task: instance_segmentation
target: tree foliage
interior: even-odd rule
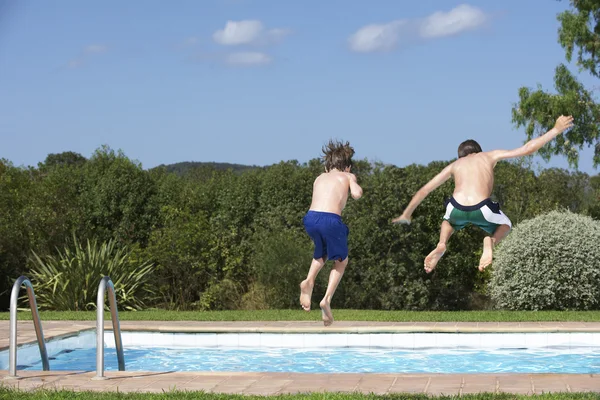
[[[64,260],[66,249],[73,249],[72,235],[83,243],[113,243],[114,248],[127,248],[131,265],[153,265],[149,280],[154,293],[138,295],[146,306],[176,309],[209,309],[298,307],[298,284],[307,273],[312,255],[312,245],[302,226],[302,218],[310,205],[313,181],[324,169],[318,158],[304,164],[294,161],[238,172],[205,167],[180,175],[168,172],[166,168],[145,169],[122,153],[103,146],[84,162],[41,163],[37,168],[17,168],[6,160],[0,162],[0,265],[0,308],[7,309],[9,288],[18,275],[34,273],[33,252],[42,260]],[[410,165],[402,168],[359,160],[353,166],[366,195],[358,201],[349,200],[343,216],[349,228],[350,263],[333,300],[333,307],[373,309],[454,310],[486,306],[490,273],[481,274],[477,270],[484,234],[475,228],[462,230],[452,237],[446,254],[433,274],[423,272],[423,259],[437,243],[445,198],[451,194],[453,184],[447,183],[431,194],[418,208],[411,227],[391,225],[390,220],[399,213],[417,190],[448,163],[439,161],[424,165]],[[527,163],[503,163],[496,167],[495,199],[501,202],[503,210],[516,224],[551,210],[567,208],[578,213],[599,217],[600,179],[581,173],[549,168],[536,174]],[[329,269],[327,265],[320,274],[313,297],[315,307],[325,291]],[[80,273],[73,267],[73,280]]]
[[[554,84],[556,93],[547,92],[539,85],[535,90],[527,87],[519,88],[519,101],[512,109],[513,122],[519,127],[525,127],[527,138],[530,139],[552,128],[558,115],[574,115],[575,127],[544,147],[540,152],[545,159],[549,159],[552,155],[564,154],[571,165],[578,165],[579,151],[586,146],[592,147],[594,151],[593,162],[596,168],[600,163],[600,106],[596,101],[593,88],[586,88],[564,64],[559,64],[555,70]],[[557,15],[560,26],[558,32],[558,41],[565,51],[566,61],[571,62],[576,53],[576,64],[580,70],[589,73],[592,77],[599,78],[598,63],[600,59],[600,0],[570,0],[571,8]]]

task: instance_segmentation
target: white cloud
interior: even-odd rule
[[[279,41],[289,34],[289,30],[280,28],[266,30],[263,23],[257,20],[244,20],[240,21],[228,21],[223,29],[218,30],[213,34],[213,38],[216,43],[223,45],[238,45],[261,44],[268,44]]]
[[[349,37],[348,41],[351,49],[357,52],[364,52],[385,51],[390,50],[395,47],[399,39],[400,33],[400,28],[406,23],[402,19],[385,24],[373,24],[365,26]]]
[[[475,29],[483,25],[487,20],[486,14],[480,9],[466,4],[462,4],[453,9],[448,12],[437,12],[425,18],[420,27],[420,35],[424,38],[434,38],[455,35],[462,32]]]
[[[262,23],[256,20],[236,21],[227,21],[224,29],[216,31],[213,35],[213,39],[218,43],[224,45],[231,45],[248,44],[258,39],[261,33],[264,28]]]
[[[244,66],[256,66],[269,64],[273,60],[270,56],[264,53],[258,52],[235,52],[227,55],[225,60],[227,64],[233,65]]]
[[[447,12],[439,11],[421,19],[405,20],[395,20],[388,23],[366,25],[350,36],[348,42],[350,49],[356,52],[364,52],[389,51],[396,47],[401,40],[415,37],[426,40],[454,35],[481,27],[488,19],[487,15],[480,9],[466,4],[462,4]]]

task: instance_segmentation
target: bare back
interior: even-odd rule
[[[362,190],[356,182],[355,176],[348,172],[342,172],[337,170],[334,170],[321,174],[315,181],[313,185],[313,195],[310,210],[315,211],[334,213],[340,216],[346,204],[349,190],[354,198],[359,198],[362,194]]]
[[[456,201],[465,206],[477,204],[491,196],[494,184],[494,174],[493,170],[496,163],[495,159],[491,157],[489,152],[482,152],[473,154],[460,158],[452,164],[451,171],[455,181],[455,189],[453,195]]]

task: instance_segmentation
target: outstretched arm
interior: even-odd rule
[[[360,199],[362,196],[363,192],[362,188],[358,185],[356,176],[353,174],[348,172],[347,175],[348,176],[350,185],[349,185],[352,198],[355,199]]]
[[[511,150],[497,150],[489,152],[489,153],[495,163],[496,162],[506,159],[520,157],[530,155],[538,151],[538,150],[557,136],[573,126],[573,116],[561,116],[557,119],[555,127],[541,136],[531,140],[519,148]]]
[[[427,196],[431,192],[436,189],[449,179],[452,175],[452,168],[453,164],[450,164],[424,186],[418,190],[402,214],[402,215],[392,220],[393,223],[410,224],[412,214],[417,207]]]

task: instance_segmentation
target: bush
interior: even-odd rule
[[[155,229],[151,234],[148,247],[142,253],[144,258],[150,260],[155,263],[156,267],[153,277],[160,299],[159,306],[179,310],[187,310],[195,308],[202,292],[206,291],[212,281],[218,281],[217,276],[218,268],[214,254],[213,229],[203,213],[192,214],[186,210],[165,206],[161,211],[162,226]]]
[[[306,278],[312,259],[313,252],[312,243],[307,235],[302,231],[282,230],[278,232],[265,232],[257,235],[255,247],[256,251],[251,262],[257,278],[255,290],[262,287],[269,307],[274,309],[289,308],[299,308],[300,282]],[[331,263],[330,261],[321,271],[318,276],[313,295],[313,303],[318,302],[325,291]],[[249,295],[245,299],[248,303],[250,299]]]
[[[240,309],[247,310],[264,310],[269,309],[269,299],[276,297],[271,294],[271,290],[265,286],[258,283],[253,283],[249,288],[248,292],[243,295],[241,300]]]
[[[103,276],[109,276],[114,284],[118,307],[127,310],[140,310],[145,306],[144,302],[152,299],[153,292],[148,283],[152,273],[153,265],[149,263],[137,263],[130,257],[130,253],[127,247],[118,248],[114,240],[99,244],[96,240],[88,241],[85,246],[74,236],[72,248],[67,246],[64,251],[58,250],[58,256],[49,255],[41,258],[34,251],[31,260],[32,265],[29,275],[34,286],[38,307],[44,310],[75,311],[96,309],[97,291],[99,283]]]
[[[600,289],[600,222],[589,217],[568,212],[553,211],[547,214],[525,221],[518,225],[499,247],[495,259],[490,287],[492,296],[498,307],[513,310],[586,310],[599,308]]]
[[[206,311],[213,310],[234,310],[239,308],[240,302],[242,297],[240,285],[229,279],[225,279],[217,283],[212,284],[202,295],[199,302],[200,309]]]

